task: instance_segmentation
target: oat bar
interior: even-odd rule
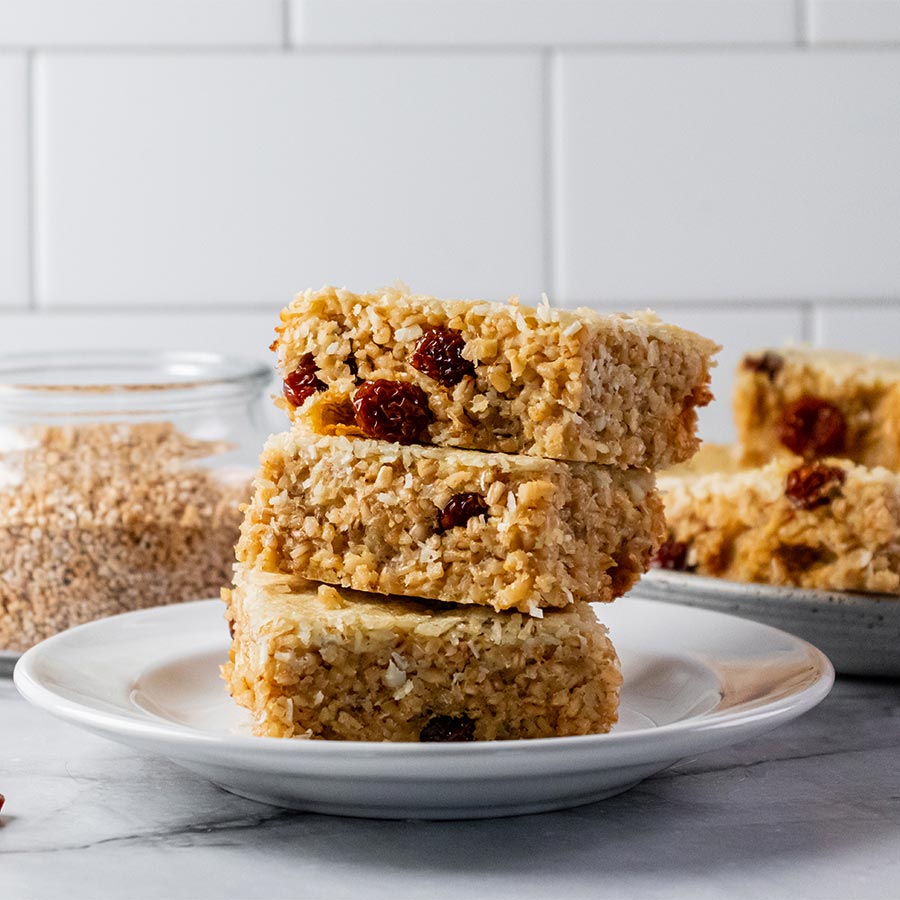
[[[471,300],[441,301],[396,288],[365,295],[329,287],[300,294],[282,314],[274,344],[284,385],[283,404],[294,420],[305,418],[321,433],[363,435],[374,438],[616,465],[654,468],[688,459],[697,448],[696,409],[710,402],[709,375],[716,344],[702,337],[661,321],[653,313],[602,316],[584,308],[574,312]]]
[[[775,456],[796,453],[810,458],[831,455],[845,457],[867,466],[885,466],[894,470],[900,469],[900,361],[872,358],[846,352],[796,347],[748,354],[742,361],[737,375],[734,408],[742,459],[747,464],[762,464]]]
[[[446,741],[533,738],[606,732],[615,723],[621,678],[615,650],[588,604],[548,613],[542,620],[516,613],[498,613],[483,607],[434,606],[400,597],[379,597],[323,585],[299,586],[283,576],[245,578],[239,574],[237,587],[223,593],[234,636],[229,663],[222,670],[234,699],[253,713],[256,733],[265,736],[380,741]]]
[[[741,581],[816,588],[900,594],[900,476],[882,468],[869,469],[841,459],[806,460],[795,456],[780,458],[761,468],[739,469],[734,462],[735,454],[705,446],[694,462],[676,472],[659,475],[659,484],[664,496],[669,534],[657,557],[658,565]]]
[[[290,432],[272,436],[264,448],[252,500],[246,512],[236,556],[243,566],[265,572],[289,574],[361,590],[539,613],[543,607],[562,607],[580,600],[612,600],[633,585],[646,568],[664,532],[662,505],[651,472],[518,456],[314,435],[297,426]]]

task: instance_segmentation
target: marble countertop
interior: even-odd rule
[[[0,679],[0,790],[7,798],[0,820],[0,881],[4,898],[248,898],[255,897],[404,898],[573,898],[607,896],[620,898],[895,897],[900,874],[900,682],[840,679],[828,699],[801,719],[762,738],[687,760],[614,799],[564,812],[473,822],[368,821],[289,812],[234,797],[163,759],[145,756],[59,722],[23,702],[8,679]]]

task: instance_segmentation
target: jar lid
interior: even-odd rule
[[[5,412],[27,417],[138,414],[157,414],[254,399],[272,379],[272,371],[266,366],[253,360],[213,353],[172,351],[64,351],[7,355],[0,362],[0,416]]]

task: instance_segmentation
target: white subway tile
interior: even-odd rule
[[[559,133],[557,148],[558,229],[555,244],[561,297],[570,302],[594,298],[643,303],[667,300],[745,299],[802,300],[898,297],[900,286],[900,54],[882,52],[748,53],[734,54],[563,54],[557,85]]]
[[[28,268],[29,227],[28,219],[27,110],[27,78],[25,57],[17,55],[0,53],[0,306],[27,306],[29,301]]]
[[[814,44],[843,44],[900,43],[900,0],[807,0],[807,14],[809,41]]]
[[[845,305],[821,306],[814,313],[814,342],[820,346],[900,359],[900,304],[884,305],[849,303]]]
[[[291,39],[297,45],[501,45],[508,46],[612,44],[750,44],[791,43],[796,39],[794,0],[595,0],[397,0],[291,0]]]
[[[281,0],[0,0],[0,46],[59,47],[90,46],[94,47],[121,46],[280,46],[284,43],[283,9]]]
[[[448,295],[535,296],[543,289],[542,252],[540,65],[537,55],[425,54],[338,54],[287,57],[216,54],[190,57],[56,54],[42,59],[37,74],[38,289],[41,305],[218,304],[281,303],[302,287],[330,282],[366,289],[403,277],[420,290]]]
[[[712,388],[715,399],[709,406],[701,410],[699,432],[704,440],[714,442],[732,442],[735,438],[731,409],[731,396],[735,372],[741,358],[746,352],[768,347],[776,347],[791,342],[800,342],[804,337],[803,312],[798,306],[759,304],[729,308],[710,305],[660,304],[653,307],[664,320],[704,335],[718,342],[723,347],[717,357],[718,364],[713,371]],[[612,304],[593,303],[593,307],[602,312],[611,312],[628,307]]]

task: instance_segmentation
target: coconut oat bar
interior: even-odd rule
[[[517,613],[498,613],[483,607],[437,606],[398,597],[379,597],[329,586],[292,584],[283,576],[261,577],[240,572],[235,589],[223,592],[234,637],[229,661],[222,670],[234,699],[252,712],[257,735],[366,741],[447,741],[533,738],[606,732],[615,723],[621,678],[615,650],[589,605],[580,604],[538,619]]]
[[[284,384],[283,404],[293,420],[308,419],[319,433],[362,435],[384,440],[437,445],[615,465],[654,468],[688,459],[697,449],[696,409],[710,402],[709,375],[714,342],[659,320],[653,313],[601,316],[586,308],[573,312],[473,300],[441,301],[396,287],[367,295],[328,287],[301,293],[282,314],[274,347]]]
[[[845,352],[795,347],[785,349],[760,351],[746,356],[739,367],[734,398],[735,417],[743,461],[748,464],[762,464],[776,455],[799,454],[810,458],[830,455],[845,457],[867,466],[885,466],[894,470],[900,469],[900,360],[878,359]]]
[[[735,580],[812,588],[900,594],[900,476],[883,468],[868,469],[843,459],[805,460],[796,456],[780,458],[761,468],[738,469],[734,454],[720,448],[704,448],[691,464],[660,476],[659,483],[664,496],[669,536],[657,555],[657,565]]]
[[[634,584],[647,567],[664,531],[663,507],[650,472],[519,456],[390,443],[357,438],[317,436],[296,425],[293,431],[272,436],[263,450],[252,500],[246,511],[236,557],[245,567],[271,573],[282,573],[362,590],[538,613],[543,607],[562,607],[579,600],[613,600]]]

